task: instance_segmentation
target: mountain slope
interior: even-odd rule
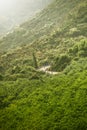
[[[16,130],[14,129],[23,130],[21,129],[28,130],[26,129],[35,130],[33,129],[40,130],[53,130],[51,129],[58,130],[66,130],[64,129],[71,130],[78,130],[78,129],[82,130],[86,130],[87,128],[87,108],[86,110],[87,104],[87,71],[85,72],[76,73],[76,75],[68,76],[60,75],[62,76],[51,77],[47,77],[43,78],[43,83],[40,79],[38,80],[32,79],[34,80],[22,79],[18,80],[14,82],[0,82],[0,93],[0,100],[1,98],[0,107],[0,129],[9,130]]]
[[[52,0],[36,0],[38,1],[32,0],[33,1],[27,0],[9,0],[6,2],[7,1],[3,2],[3,6],[2,4],[2,0],[0,3],[1,3],[0,6],[0,35],[2,34],[6,34],[6,32],[11,32],[9,31],[13,30],[14,27],[17,26],[23,22],[27,20],[33,16],[38,12],[48,5],[51,1]]]
[[[69,25],[68,30],[70,27],[72,28],[76,28],[78,32],[81,28],[83,29],[82,33],[85,29],[86,36],[87,35],[86,31],[87,27],[86,20],[87,22],[86,13],[87,12],[86,9],[87,4],[86,0],[82,1],[81,0],[73,1],[68,0],[67,2],[61,1],[60,2],[59,0],[54,2],[46,9],[45,9],[33,19],[30,21],[25,23],[16,29],[15,30],[13,33],[9,34],[0,41],[0,50],[7,50],[11,48],[13,48],[19,45],[29,44],[30,43],[45,35],[49,35],[50,33],[51,32],[56,29],[59,30],[57,29],[67,28],[67,25]],[[82,19],[83,19],[83,21],[79,21]],[[78,23],[75,25],[76,21]],[[81,12],[82,9],[82,13],[78,13]],[[71,23],[72,27],[70,26]],[[82,25],[83,24],[85,25]]]
[[[14,30],[14,32],[2,38],[0,42],[0,50],[1,48],[0,55],[0,129],[3,130],[16,130],[14,129],[21,130],[87,130],[87,108],[86,110],[87,104],[87,22],[87,0],[77,0],[73,1],[69,0],[66,1],[62,0],[53,0],[55,1],[34,18],[32,20],[20,25],[20,27]],[[57,75],[53,75],[40,71],[40,68],[45,67],[49,66],[48,65],[52,66],[46,71],[57,72]]]

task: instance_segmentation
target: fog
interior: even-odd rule
[[[11,29],[15,26],[18,25],[27,20],[33,16],[42,9],[47,6],[47,4],[51,2],[53,0],[0,0],[0,33],[6,30],[10,30]]]

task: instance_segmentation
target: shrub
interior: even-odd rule
[[[87,42],[85,41],[81,41],[79,45],[78,46],[78,51],[79,49],[78,55],[82,57],[86,57],[87,55]]]
[[[81,57],[86,57],[87,55],[87,53],[83,50],[82,50],[78,52],[78,56]]]
[[[0,75],[0,81],[4,80],[3,79],[3,77],[1,73]]]
[[[68,55],[64,54],[65,55],[61,55],[61,56],[56,58],[55,62],[52,69],[56,70],[57,71],[63,71],[69,63],[70,63],[71,59]]]
[[[19,73],[21,69],[20,68],[19,66],[14,66],[11,72],[11,74],[15,74]]]

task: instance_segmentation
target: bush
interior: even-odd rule
[[[78,52],[79,56],[86,57],[87,55],[87,42],[86,41],[82,41],[79,45],[78,47],[79,53]]]
[[[20,68],[19,66],[14,66],[11,72],[11,74],[15,74],[19,73],[21,69]]]
[[[0,67],[0,71],[1,73],[5,70],[4,69],[1,65]]]
[[[0,81],[4,80],[3,79],[3,77],[1,73],[0,75]]]
[[[68,50],[70,51],[68,51],[70,55],[74,56],[73,57],[77,56],[81,57],[79,56],[84,57],[86,57],[87,55],[87,44],[86,40],[83,41],[82,39],[80,42],[76,43],[73,47]]]
[[[81,57],[86,57],[87,55],[87,53],[83,50],[82,50],[78,52],[78,56]]]
[[[57,71],[63,71],[69,63],[70,63],[71,59],[69,56],[65,54],[66,55],[61,55],[61,56],[56,58],[55,62],[52,69],[56,70]]]

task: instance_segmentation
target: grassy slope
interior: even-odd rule
[[[34,40],[39,37],[39,39],[33,42],[30,46],[29,44],[19,47],[14,50],[10,50],[8,53],[0,54],[0,98],[0,129],[3,130],[16,130],[14,129],[21,130],[65,130],[86,130],[87,128],[87,94],[87,40],[86,35],[87,37],[86,26],[87,28],[86,22],[87,18],[86,17],[86,0],[82,1],[80,0],[73,1],[69,0],[65,2],[63,0],[56,1],[35,18],[35,19],[20,26],[21,29],[16,30],[14,33],[8,35],[8,37],[4,37],[4,41],[1,42],[1,48],[6,51],[6,49],[10,47],[10,42],[14,44],[12,46],[23,43],[30,43],[29,39],[34,38]],[[61,75],[53,76],[44,74],[37,71],[32,67],[33,65],[32,55],[33,51],[34,51],[38,60],[38,65],[51,64],[53,69],[57,71],[61,71]],[[50,27],[46,26],[44,30],[40,28],[43,26],[51,21],[56,23]],[[33,30],[33,32],[29,32],[29,28]],[[21,38],[22,34],[25,34],[25,36]],[[48,15],[51,20],[47,19]],[[38,35],[39,31],[42,36]],[[59,21],[58,23],[59,16],[61,17]],[[57,13],[59,8],[59,14]],[[65,18],[65,21],[61,23]],[[31,38],[32,34],[33,33],[33,37]],[[37,33],[37,37],[35,37]],[[69,14],[68,16],[67,11]]]

